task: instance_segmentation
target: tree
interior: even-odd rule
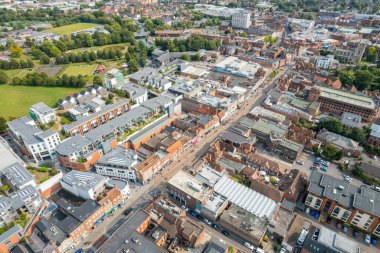
[[[137,59],[132,58],[128,63],[129,68],[129,72],[130,74],[138,71],[138,64],[136,60]]]
[[[11,56],[16,58],[19,57],[23,54],[23,49],[15,44],[12,44],[9,49],[11,52]]]
[[[98,76],[94,76],[93,80],[93,84],[94,86],[98,85],[99,86],[103,86],[103,79],[102,81],[101,77]]]
[[[191,60],[189,54],[186,53],[182,55],[181,58],[182,60],[189,61]]]
[[[0,133],[1,133],[5,132],[7,128],[7,124],[5,119],[4,117],[0,117]]]
[[[8,77],[4,71],[0,71],[0,84],[4,84],[8,83],[9,79]]]
[[[50,58],[45,54],[40,58],[42,59],[40,59],[42,64],[49,64],[50,62]]]
[[[318,128],[321,129],[326,129],[326,130],[337,134],[341,134],[343,131],[343,124],[340,120],[333,118],[329,118],[323,121],[320,121],[318,124]]]
[[[341,159],[343,155],[342,151],[337,149],[333,144],[328,144],[324,147],[323,151],[323,155],[326,159],[331,160],[339,160]]]
[[[376,62],[377,58],[376,47],[372,46],[368,48],[367,56],[367,60],[373,63]]]

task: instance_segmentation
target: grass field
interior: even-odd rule
[[[64,67],[61,65],[54,66],[44,65],[43,66],[39,66],[36,72],[40,73],[43,72],[47,74],[50,77],[56,76],[57,74],[61,72]]]
[[[2,95],[0,101],[0,116],[2,116],[9,120],[9,117],[19,117],[27,115],[29,107],[36,103],[40,102],[44,102],[50,106],[54,106],[59,99],[64,97],[75,92],[82,90],[84,88],[75,88],[53,87],[52,88],[46,87],[13,86],[7,85],[0,85],[0,94]]]
[[[11,82],[13,78],[17,76],[22,77],[28,73],[30,73],[34,72],[28,69],[14,69],[10,70],[4,70],[4,71],[8,77]]]
[[[71,33],[80,31],[96,27],[100,26],[98,25],[100,24],[86,23],[78,23],[74,24],[58,27],[53,28],[45,30],[48,32],[51,32],[60,35],[71,34]]]
[[[69,76],[76,76],[80,74],[85,75],[92,75],[97,66],[97,64],[87,64],[83,65],[69,65],[66,69],[65,71],[61,72],[61,75],[65,74]]]
[[[95,46],[87,48],[80,48],[68,51],[71,52],[75,53],[79,52],[83,52],[84,50],[89,51],[96,51],[106,49],[119,49],[123,52],[126,52],[126,50],[129,45],[129,43],[121,43],[117,44],[113,44],[101,46]]]

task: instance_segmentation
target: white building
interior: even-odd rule
[[[31,118],[40,123],[45,124],[55,120],[57,118],[56,117],[52,108],[51,108],[44,103],[42,102],[41,102],[32,106],[29,111]]]
[[[237,28],[248,29],[251,23],[250,21],[251,15],[251,13],[247,11],[243,10],[238,12],[237,12],[232,15],[232,27]]]
[[[114,150],[108,153],[99,159],[95,165],[97,173],[101,175],[113,177],[123,179],[127,179],[136,182],[137,178],[135,172],[135,168],[143,161],[138,155],[136,151],[132,150],[126,149],[118,145]]]
[[[61,182],[62,188],[76,196],[86,200],[89,199],[95,200],[98,195],[104,191],[108,178],[102,176],[94,173],[77,171],[71,171],[63,176],[60,182]]]
[[[14,142],[25,155],[32,159],[37,163],[47,160],[55,158],[55,148],[61,141],[58,133],[53,131],[50,129],[43,131],[37,127],[35,123],[31,118],[27,117],[23,117],[18,119],[8,122],[9,132]]]
[[[338,66],[339,62],[336,60],[332,58],[334,57],[328,57],[320,56],[315,58],[315,66],[322,69],[327,69],[336,68]]]
[[[117,69],[113,69],[109,71],[108,71],[105,76],[105,85],[107,89],[107,90],[111,90],[119,88],[124,84],[124,77],[122,73]]]

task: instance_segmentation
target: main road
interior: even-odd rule
[[[125,219],[123,212],[127,207],[142,207],[148,202],[150,197],[149,194],[153,189],[164,189],[166,182],[178,172],[186,166],[192,164],[208,151],[212,143],[217,139],[220,134],[238,121],[242,117],[248,113],[252,108],[261,104],[265,99],[269,91],[273,89],[279,77],[283,75],[286,70],[281,70],[269,83],[263,82],[265,87],[261,87],[256,91],[250,92],[241,109],[240,109],[221,125],[214,130],[210,132],[201,139],[194,146],[190,147],[177,157],[179,158],[162,170],[162,173],[158,174],[147,184],[141,187],[141,189],[128,199],[126,201],[122,208],[117,209],[112,216],[109,217],[102,222],[84,239],[81,242],[76,249],[82,248],[87,249],[87,253],[94,252],[102,246],[123,223]],[[244,252],[246,250],[243,245],[220,234],[227,243]]]

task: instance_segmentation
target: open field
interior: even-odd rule
[[[74,52],[75,53],[85,51],[96,51],[106,49],[118,49],[124,52],[125,52],[129,43],[121,43],[117,44],[113,44],[100,46],[95,46],[87,48],[80,48],[72,50],[68,51],[70,52]]]
[[[82,90],[83,88],[48,87],[15,86],[6,85],[0,85],[0,94],[2,94],[2,98],[0,100],[0,116],[4,116],[8,121],[10,117],[20,117],[26,115],[30,106],[36,103],[40,102],[44,102],[50,106],[54,106],[59,99],[64,97],[75,92]]]
[[[57,74],[61,72],[64,67],[61,65],[54,65],[50,66],[48,65],[44,65],[39,67],[36,72],[40,73],[43,72],[47,74],[50,77],[56,76]]]
[[[28,73],[32,73],[34,71],[27,69],[13,69],[9,70],[2,70],[5,72],[9,79],[9,81],[12,81],[13,78],[17,76],[20,77],[22,77]]]
[[[97,66],[97,64],[83,64],[81,65],[69,65],[66,70],[61,73],[62,75],[65,74],[69,76],[76,76],[80,74],[83,75],[87,75],[91,76],[96,68]]]
[[[71,34],[71,33],[80,31],[96,27],[100,26],[98,25],[100,24],[86,23],[78,23],[74,24],[58,27],[53,28],[45,30],[48,32],[51,32],[60,35]]]

